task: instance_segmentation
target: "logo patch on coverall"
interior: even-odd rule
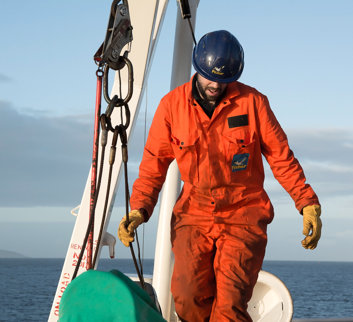
[[[249,153],[246,153],[242,154],[237,154],[233,156],[232,165],[232,172],[234,172],[244,170],[247,168],[249,157]]]

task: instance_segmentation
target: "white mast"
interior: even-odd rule
[[[135,121],[137,117],[142,95],[159,33],[162,22],[166,11],[168,0],[129,0],[129,7],[131,22],[133,29],[133,40],[129,56],[134,68],[134,79],[133,96],[129,103],[129,107],[131,115],[132,124],[127,131],[127,135],[129,136],[134,126]],[[90,171],[89,174],[70,241],[50,313],[49,321],[57,321],[58,317],[60,300],[65,289],[71,280],[77,261],[88,224],[89,217],[90,185]],[[120,147],[119,143],[117,149],[116,158],[112,175],[112,188],[110,191],[107,216],[103,233],[103,239],[109,222],[114,200],[119,175],[122,162]],[[104,197],[98,199],[96,210],[96,220],[94,236],[94,247],[99,232],[99,228],[104,206]],[[102,178],[102,187],[106,187],[108,177],[106,169],[109,169],[108,158],[106,158],[104,167],[105,171]],[[126,94],[127,82],[127,73],[122,72],[122,92]],[[116,77],[111,96],[119,93],[119,84],[118,77]],[[85,259],[84,255],[78,274],[80,274],[86,270]],[[112,113],[112,124],[118,124],[120,121],[116,115],[120,113]],[[109,135],[107,147],[111,146],[112,135]],[[105,196],[105,189],[101,189],[100,196]],[[107,105],[102,102],[102,111],[104,112]],[[94,64],[92,60],[92,73],[95,72]],[[110,6],[106,8],[108,18]],[[100,248],[96,263],[98,266]]]
[[[170,221],[173,207],[180,192],[180,174],[176,163],[174,160],[169,168],[161,195],[161,199],[158,228],[155,254],[153,278],[153,286],[155,289],[164,318],[169,321],[171,310],[171,302],[170,284],[174,261],[173,255],[171,250],[170,235]],[[177,10],[176,27],[174,45],[173,63],[171,81],[171,90],[190,80],[191,71],[191,60],[193,45],[193,38],[187,20],[181,18],[180,10]],[[197,7],[200,0],[189,0],[191,16],[191,23],[194,29]]]

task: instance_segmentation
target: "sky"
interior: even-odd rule
[[[96,76],[93,56],[104,39],[111,2],[102,0],[70,1],[21,0],[0,2],[0,166],[0,249],[17,252],[31,257],[65,257],[75,219],[69,212],[80,203],[89,169],[92,152]],[[267,165],[265,187],[275,208],[275,219],[268,229],[269,240],[265,260],[353,261],[352,247],[353,243],[353,93],[352,89],[353,81],[353,2],[349,0],[329,1],[322,0],[260,1],[201,0],[197,13],[195,33],[197,39],[209,31],[225,29],[233,33],[243,46],[245,54],[245,67],[240,81],[256,88],[268,97],[272,108],[288,136],[290,145],[305,171],[307,179],[318,195],[322,206],[323,232],[318,248],[313,251],[304,250],[300,244],[302,237],[302,219],[290,198],[274,178]],[[129,175],[131,183],[136,178],[144,141],[144,122],[149,126],[159,101],[169,90],[175,20],[178,7],[176,1],[170,1],[158,43],[136,129],[129,143]],[[158,213],[156,212],[140,232],[145,258],[153,258]],[[123,215],[123,190],[119,188],[108,231],[116,236],[117,225]],[[116,252],[118,258],[130,258],[126,249],[117,241]]]

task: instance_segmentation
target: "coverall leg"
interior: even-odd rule
[[[237,225],[213,224],[208,231],[205,227],[189,226],[183,226],[172,232],[172,245],[175,261],[172,282],[172,293],[174,298],[176,312],[183,321],[194,322],[210,321],[214,322],[233,321],[252,321],[247,312],[247,304],[251,297],[253,288],[256,284],[258,273],[261,268],[267,242],[266,229],[255,226]]]

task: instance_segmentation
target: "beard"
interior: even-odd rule
[[[225,90],[225,88],[217,88],[210,86],[202,86],[198,80],[196,80],[196,85],[201,97],[205,100],[207,100],[210,104],[214,104],[222,97]],[[209,91],[215,93],[214,95],[211,95],[206,92]]]

